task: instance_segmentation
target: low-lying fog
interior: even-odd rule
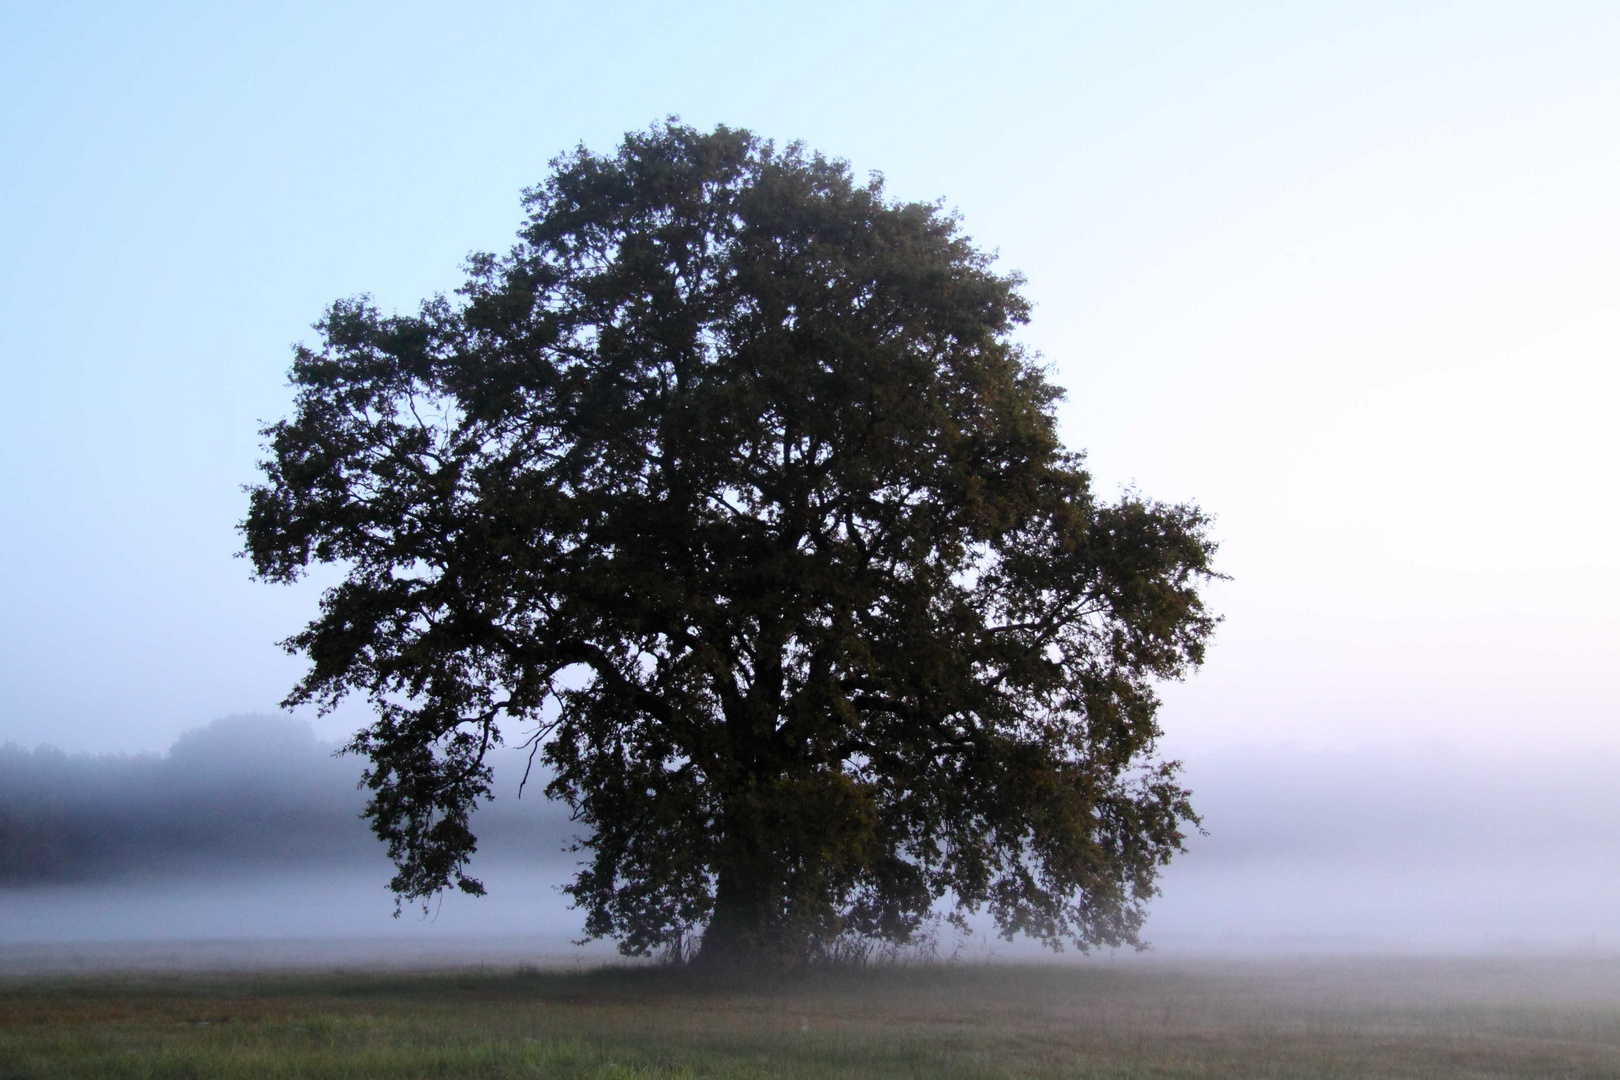
[[[364,797],[355,787],[361,763],[316,740],[307,726],[281,718],[233,717],[184,736],[163,756],[105,757],[0,747],[0,946],[23,947],[121,941],[385,938],[424,949],[436,942],[522,938],[561,951],[578,932],[578,919],[557,891],[576,857],[562,852],[572,828],[563,809],[546,803],[534,785],[516,799],[524,755],[510,751],[497,764],[497,801],[478,815],[481,850],[475,869],[490,888],[486,899],[448,896],[427,915],[411,908],[394,920],[387,861],[358,816]],[[1185,774],[1208,830],[1166,873],[1146,934],[1162,953],[1468,952],[1609,951],[1620,947],[1620,759],[1610,752],[1542,758],[1475,755],[1437,746],[1428,750],[1309,753],[1281,748],[1238,747],[1192,756]],[[971,947],[976,953],[1025,954],[981,933]]]

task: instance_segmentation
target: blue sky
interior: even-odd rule
[[[1620,16],[1609,4],[907,4],[9,5],[0,11],[0,348],[10,408],[0,431],[0,738],[80,749],[156,749],[217,715],[273,706],[299,670],[273,646],[313,611],[315,589],[255,585],[234,552],[260,424],[285,413],[288,350],[331,299],[368,291],[389,309],[456,286],[468,251],[505,247],[519,221],[518,192],[580,141],[598,150],[663,116],[746,127],[884,172],[895,197],[946,200],[978,241],[1027,274],[1037,313],[1026,334],[1070,391],[1062,421],[1104,485],[1200,502],[1217,515],[1228,582],[1215,595],[1229,617],[1204,673],[1166,695],[1173,750],[1255,740],[1322,746],[1375,742],[1617,745],[1620,697],[1611,680],[1620,646],[1615,357],[1620,333]],[[359,718],[342,713],[317,725],[331,735]]]

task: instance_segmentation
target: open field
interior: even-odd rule
[[[1612,1077],[1620,1075],[1620,960],[1341,960],[1263,964],[1142,962],[1018,965],[972,964],[811,974],[798,980],[713,980],[652,968],[566,972],[138,974],[0,980],[0,1078],[95,1077],[1110,1077]]]

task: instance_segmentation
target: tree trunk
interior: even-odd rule
[[[780,932],[774,910],[776,903],[770,877],[763,866],[742,862],[720,868],[717,881],[713,914],[703,936],[698,961],[705,966],[730,967],[773,966],[782,962]]]

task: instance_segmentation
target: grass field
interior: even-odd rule
[[[142,975],[0,980],[0,1078],[97,1077],[1005,1077],[1620,1077],[1620,961],[1341,961],[1281,964],[1086,963],[1021,966],[984,964],[816,973],[797,980],[711,980],[664,969],[377,974]]]

